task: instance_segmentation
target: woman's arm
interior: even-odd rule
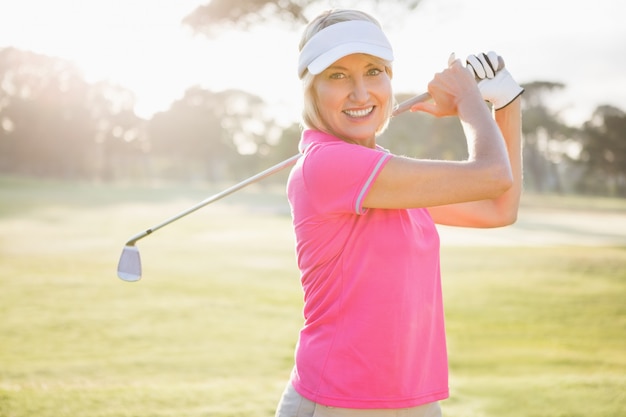
[[[453,226],[476,227],[497,227],[509,225],[516,221],[523,184],[522,165],[521,114],[521,99],[519,97],[502,109],[495,111],[495,120],[503,135],[513,176],[513,186],[497,198],[456,204],[429,207],[429,211],[435,222],[441,224]]]
[[[380,172],[364,201],[364,207],[377,208],[406,208],[443,206],[471,201],[496,199],[512,187],[514,180],[505,143],[502,137],[502,133],[485,104],[472,75],[456,59],[446,70],[437,74],[429,84],[429,92],[433,98],[433,102],[416,104],[413,109],[427,112],[439,117],[445,116],[458,115],[465,132],[469,156],[467,160],[457,162],[424,160],[400,157],[393,157]]]

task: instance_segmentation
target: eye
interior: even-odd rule
[[[329,76],[330,79],[342,79],[346,77],[344,73],[338,72],[333,72],[335,73],[330,73]]]
[[[376,76],[382,73],[383,72],[381,69],[377,68],[372,68],[368,70],[367,73],[368,76]]]

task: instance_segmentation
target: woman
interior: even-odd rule
[[[296,249],[304,296],[304,324],[297,344],[294,371],[276,412],[277,417],[330,416],[442,416],[438,402],[448,397],[448,373],[439,264],[439,239],[434,223],[470,227],[495,227],[511,224],[516,219],[521,187],[520,126],[520,88],[505,69],[493,75],[494,55],[472,56],[467,68],[454,59],[427,86],[433,101],[414,105],[411,111],[423,111],[436,116],[458,116],[465,132],[470,157],[462,162],[423,160],[392,155],[377,145],[376,138],[387,127],[392,111],[392,48],[374,17],[354,10],[336,10],[322,14],[307,26],[300,45],[299,74],[304,86],[304,130],[300,146],[303,156],[292,170],[287,186],[296,237]],[[496,109],[492,114],[483,101],[490,100]],[[484,79],[478,88],[474,75]]]

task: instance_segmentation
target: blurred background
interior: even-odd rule
[[[626,197],[626,28],[619,21],[626,11],[626,4],[617,0],[597,0],[592,6],[566,1],[544,1],[450,0],[342,1],[292,0],[288,1],[242,0],[121,1],[19,0],[0,4],[0,175],[151,184],[164,181],[212,182],[244,177],[296,153],[299,135],[300,87],[296,74],[297,48],[302,25],[327,7],[356,7],[374,14],[382,23],[395,47],[394,88],[398,101],[424,91],[433,74],[443,68],[452,50],[460,57],[493,49],[504,57],[511,72],[523,85],[526,191]],[[395,118],[382,143],[394,152],[433,158],[462,158],[465,151],[458,122],[416,114]]]
[[[626,1],[597,0],[592,3],[561,0],[276,0],[3,0],[0,4],[0,417],[43,417],[208,417],[272,416],[293,365],[293,351],[302,322],[302,298],[283,172],[243,190],[163,230],[140,244],[144,278],[134,285],[116,279],[116,263],[128,237],[298,152],[301,91],[296,69],[300,33],[305,22],[329,7],[360,8],[379,18],[395,48],[393,84],[398,101],[423,92],[434,74],[446,66],[451,51],[461,57],[491,49],[502,55],[515,78],[523,84],[525,191],[516,225],[493,230],[440,227],[452,397],[443,404],[446,417],[529,417],[545,415],[599,417],[626,415],[626,58]],[[428,158],[463,159],[466,151],[459,123],[453,118],[436,119],[420,113],[395,117],[380,143],[395,153]]]

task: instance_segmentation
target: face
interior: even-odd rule
[[[375,133],[385,121],[388,115],[388,107],[391,102],[392,91],[390,78],[379,60],[371,56],[363,54],[352,54],[338,60],[324,71],[316,76],[313,86],[313,91],[316,98],[319,114],[329,132],[349,142],[371,147],[375,146]]]

